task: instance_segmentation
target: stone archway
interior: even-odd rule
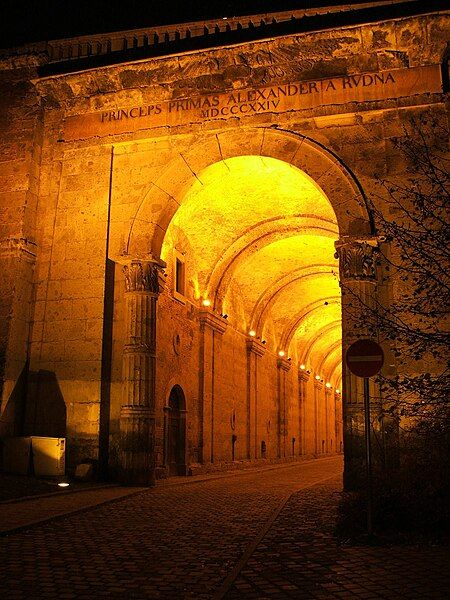
[[[249,155],[276,158],[302,170],[329,199],[335,212],[340,236],[362,237],[374,235],[374,226],[361,185],[351,171],[333,152],[309,137],[288,131],[271,128],[248,128],[242,127],[204,136],[183,153],[174,151],[171,159],[162,173],[150,186],[136,205],[125,231],[112,232],[112,239],[124,240],[120,246],[116,245],[116,259],[121,255],[144,258],[150,256],[159,257],[167,227],[184,200],[187,191],[200,172],[209,166],[218,163],[226,164],[226,160],[238,156]]]
[[[289,236],[297,237],[301,233],[305,238],[323,233],[324,240],[328,235],[331,246],[334,238],[340,262],[340,278],[360,289],[370,289],[375,280],[374,269],[366,266],[373,263],[372,253],[376,243],[372,223],[361,188],[353,175],[336,156],[311,139],[291,133],[270,129],[242,129],[206,136],[182,155],[178,153],[154,182],[137,206],[126,235],[125,254],[120,260],[130,260],[135,265],[145,265],[148,275],[143,276],[141,288],[146,291],[147,282],[154,281],[151,290],[154,300],[158,293],[158,273],[164,266],[160,259],[162,246],[174,217],[185,204],[193,184],[204,186],[205,173],[214,166],[216,176],[221,170],[225,173],[236,158],[256,157],[282,162],[301,174],[311,194],[329,200],[335,217],[334,224],[319,214],[298,211],[276,214],[254,227],[245,228],[210,266],[204,280],[204,292],[197,290],[194,300],[198,304],[202,338],[200,354],[205,362],[198,367],[203,373],[209,364],[204,353],[216,351],[218,339],[227,328],[226,301],[231,284],[242,263],[250,261],[255,252],[267,247],[284,244]],[[286,435],[288,373],[291,367],[287,354],[289,348],[281,345],[306,344],[309,349],[314,345],[303,330],[300,335],[293,335],[293,319],[291,314],[277,323],[280,331],[276,348],[278,355],[278,416],[272,415],[268,422],[278,422],[278,436]],[[249,425],[246,435],[246,457],[257,457],[261,445],[257,435],[256,398],[251,387],[256,384],[259,358],[267,351],[257,339],[249,339],[247,345],[248,360],[247,423],[254,422],[253,433]],[[269,298],[259,316],[286,306],[289,290],[301,280],[309,279],[289,276],[277,278],[283,285],[273,291],[269,285],[259,291],[258,297]],[[316,345],[320,350],[319,365],[333,365],[329,372],[339,380],[335,357],[328,359],[326,353],[327,343],[336,352],[337,342],[333,337],[331,345],[327,335],[338,327],[324,325],[318,330],[325,343]],[[205,405],[214,397],[214,383],[208,373],[200,384],[201,419],[212,419],[213,411]],[[205,432],[203,423],[200,434],[201,461],[214,461],[215,432]],[[342,333],[344,349],[352,340],[352,328],[346,312],[344,300]],[[344,369],[343,397],[355,388]],[[362,411],[357,399],[354,406],[347,405],[350,421]],[[202,298],[208,299],[208,295],[215,299],[210,310],[202,307]],[[241,319],[241,330],[251,323],[251,310],[247,319]],[[328,392],[315,382],[315,396]],[[268,336],[267,324],[261,322],[261,335]],[[318,295],[309,298],[309,305],[318,304]],[[352,461],[352,450],[345,459],[348,466]],[[148,400],[152,413],[155,401],[154,397]],[[309,264],[329,265],[328,260]],[[151,314],[151,321],[156,323],[156,312]],[[330,244],[323,242],[329,256]],[[149,355],[150,362],[154,361],[155,352]],[[316,316],[324,311],[316,310],[311,313]],[[367,259],[360,261],[361,251]],[[327,298],[336,296],[335,289]]]

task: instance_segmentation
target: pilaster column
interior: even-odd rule
[[[199,451],[199,460],[203,463],[213,463],[215,450],[214,446],[215,408],[215,376],[216,366],[217,336],[222,336],[227,327],[227,323],[225,319],[219,316],[210,310],[200,310],[199,316],[201,336],[200,342],[199,377],[199,389],[200,393],[199,404],[200,413],[199,416],[200,428]]]
[[[261,342],[252,337],[246,339],[247,359],[247,449],[247,459],[258,458],[259,451],[258,438],[258,364],[259,358],[263,356],[266,348]]]
[[[341,432],[341,426],[340,424],[341,420],[339,417],[339,402],[341,399],[341,395],[336,393],[336,390],[334,393],[334,404],[335,426],[335,450],[338,454],[340,452]]]
[[[286,386],[286,376],[291,367],[291,361],[283,357],[279,357],[277,360],[278,374],[278,383],[277,387],[278,393],[278,458],[286,457],[287,418],[287,409]]]
[[[323,387],[323,383],[319,380],[315,380],[314,383],[314,452],[316,456],[322,453],[322,445],[321,441],[322,429],[321,408],[320,403],[320,398],[322,394]]]
[[[330,437],[331,433],[330,420],[331,395],[332,392],[333,391],[325,386],[325,452],[330,454],[331,450]]]
[[[311,375],[305,370],[299,370],[298,377],[299,401],[299,454],[303,455],[306,454],[306,412],[307,390],[307,384]]]
[[[339,260],[340,283],[342,291],[342,312],[343,358],[342,362],[343,380],[342,400],[343,404],[344,468],[344,484],[347,489],[359,487],[364,479],[364,404],[363,379],[355,376],[346,368],[345,354],[349,346],[357,339],[366,337],[374,338],[376,334],[376,325],[373,308],[375,307],[377,290],[377,275],[376,262],[379,251],[377,237],[358,238],[344,237],[335,243],[336,256]],[[375,390],[371,380],[371,399],[372,417],[376,416],[376,408],[374,404]]]
[[[163,267],[163,262],[132,260],[122,267],[125,278],[125,341],[122,366],[123,386],[122,404],[120,415],[120,448],[121,480],[124,484],[150,486],[155,484],[155,460],[154,451],[155,417],[156,329],[156,310],[158,296],[162,287],[159,274]]]

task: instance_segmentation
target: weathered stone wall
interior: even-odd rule
[[[27,372],[28,348],[32,295],[33,270],[36,253],[36,210],[39,192],[40,165],[42,138],[42,113],[40,99],[29,80],[36,74],[32,64],[3,60],[0,64],[0,129],[1,133],[0,170],[0,395],[0,435],[20,434],[23,427]]]

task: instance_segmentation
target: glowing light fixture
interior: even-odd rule
[[[340,390],[338,389],[336,389],[335,392],[335,394],[339,395],[340,394]]]
[[[299,368],[302,370],[305,370],[306,368],[307,367],[303,364],[301,364]]]
[[[251,337],[255,337],[256,335],[256,331],[254,330],[250,330],[249,332],[249,336]]]
[[[280,357],[284,357],[285,356],[285,352],[282,350],[281,349],[278,353],[278,354]]]
[[[316,375],[315,378],[316,380],[320,380],[321,378],[321,376],[320,375]]]
[[[332,383],[327,382],[326,385],[326,387],[330,389],[332,387],[331,384]]]
[[[202,305],[205,307],[209,307],[211,305],[211,301],[208,299],[206,298],[202,300]]]

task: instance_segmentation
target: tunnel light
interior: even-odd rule
[[[281,349],[278,353],[278,354],[280,357],[284,357],[285,356],[285,352],[282,350]]]
[[[249,336],[251,337],[255,337],[256,335],[256,331],[254,330],[250,330],[249,332]]]
[[[209,307],[211,305],[211,301],[208,299],[206,298],[202,300],[202,305],[205,307]]]
[[[316,375],[315,378],[315,379],[319,381],[321,378],[321,376],[320,375]]]
[[[326,385],[326,386],[329,390],[332,386],[331,383],[327,382]]]
[[[299,368],[302,370],[305,370],[306,368],[307,367],[303,364],[301,364]]]
[[[335,394],[339,395],[340,394],[340,390],[338,389],[336,389],[335,392]]]

